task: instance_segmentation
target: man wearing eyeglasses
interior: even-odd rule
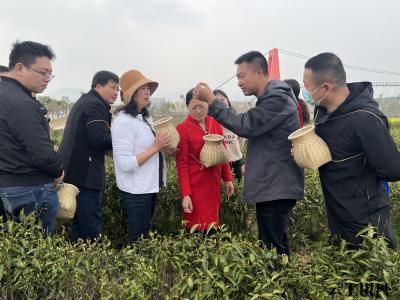
[[[51,62],[55,56],[52,50],[46,45],[30,41],[22,42],[17,41],[13,45],[9,58],[9,70],[6,76],[1,76],[0,89],[0,194],[5,208],[15,221],[20,221],[21,211],[26,215],[36,213],[41,221],[45,233],[50,233],[55,230],[56,216],[59,205],[55,183],[61,182],[63,178],[63,163],[54,150],[50,136],[50,131],[48,122],[44,117],[39,103],[31,94],[43,92],[53,77]]]

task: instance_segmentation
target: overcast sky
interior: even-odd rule
[[[345,64],[392,71],[400,73],[399,37],[400,29],[400,0],[337,0],[333,1],[315,0],[246,0],[116,0],[112,1],[102,0],[28,0],[1,1],[0,20],[0,64],[7,64],[11,43],[17,39],[37,41],[51,45],[58,58],[54,61],[54,73],[56,77],[45,92],[51,94],[62,88],[71,88],[87,91],[95,72],[104,69],[112,71],[120,75],[126,70],[135,68],[160,84],[155,97],[177,98],[201,80],[207,82],[214,88],[235,73],[234,59],[251,49],[266,52],[274,47],[310,56],[327,51],[335,52]],[[283,78],[292,77],[301,78],[305,60],[280,54],[281,74]],[[399,77],[360,72],[350,72],[349,80],[400,81]],[[237,81],[234,79],[222,88],[235,100],[241,97],[241,92],[236,86]]]

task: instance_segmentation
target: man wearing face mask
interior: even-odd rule
[[[396,243],[390,220],[389,198],[382,184],[382,180],[395,181],[400,179],[400,156],[396,146],[389,132],[389,126],[386,116],[378,109],[378,104],[373,98],[373,91],[372,84],[368,82],[359,82],[346,84],[346,75],[342,62],[334,53],[322,53],[306,61],[305,65],[303,98],[309,103],[315,105],[315,116],[316,132],[329,146],[333,160],[319,168],[320,178],[327,209],[328,223],[334,243],[338,243],[340,239],[344,239],[353,247],[361,243],[361,238],[356,236],[358,232],[369,224],[376,227],[379,234],[384,236],[387,240],[389,247],[396,248]]]

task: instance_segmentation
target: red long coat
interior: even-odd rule
[[[232,181],[232,176],[229,164],[218,165],[206,168],[200,163],[200,152],[204,144],[203,136],[207,134],[196,121],[190,115],[180,124],[176,126],[180,136],[180,142],[178,146],[179,149],[176,156],[176,164],[178,172],[178,176],[182,197],[189,195],[191,196],[193,207],[192,213],[183,213],[183,217],[185,221],[185,226],[189,228],[198,223],[199,225],[198,229],[202,230],[206,229],[210,223],[215,222],[218,227],[220,224],[219,213],[221,205],[221,199],[220,194],[222,178],[225,182]],[[223,130],[220,124],[214,118],[207,116],[205,121],[207,130],[211,134],[218,134],[223,136]]]

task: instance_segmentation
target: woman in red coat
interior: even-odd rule
[[[218,134],[223,136],[223,130],[221,126],[214,118],[207,116],[208,108],[208,104],[193,98],[192,89],[186,95],[186,102],[189,112],[188,117],[181,123],[177,127],[180,137],[179,149],[176,156],[176,163],[182,198],[183,217],[185,222],[185,225],[188,229],[197,224],[199,230],[206,230],[210,224],[215,223],[216,227],[220,225],[219,213],[221,205],[221,198],[220,194],[221,186],[221,178],[226,184],[228,198],[232,195],[234,191],[229,163],[216,165],[208,168],[204,167],[200,160],[200,152],[204,144],[203,136],[207,134]]]

